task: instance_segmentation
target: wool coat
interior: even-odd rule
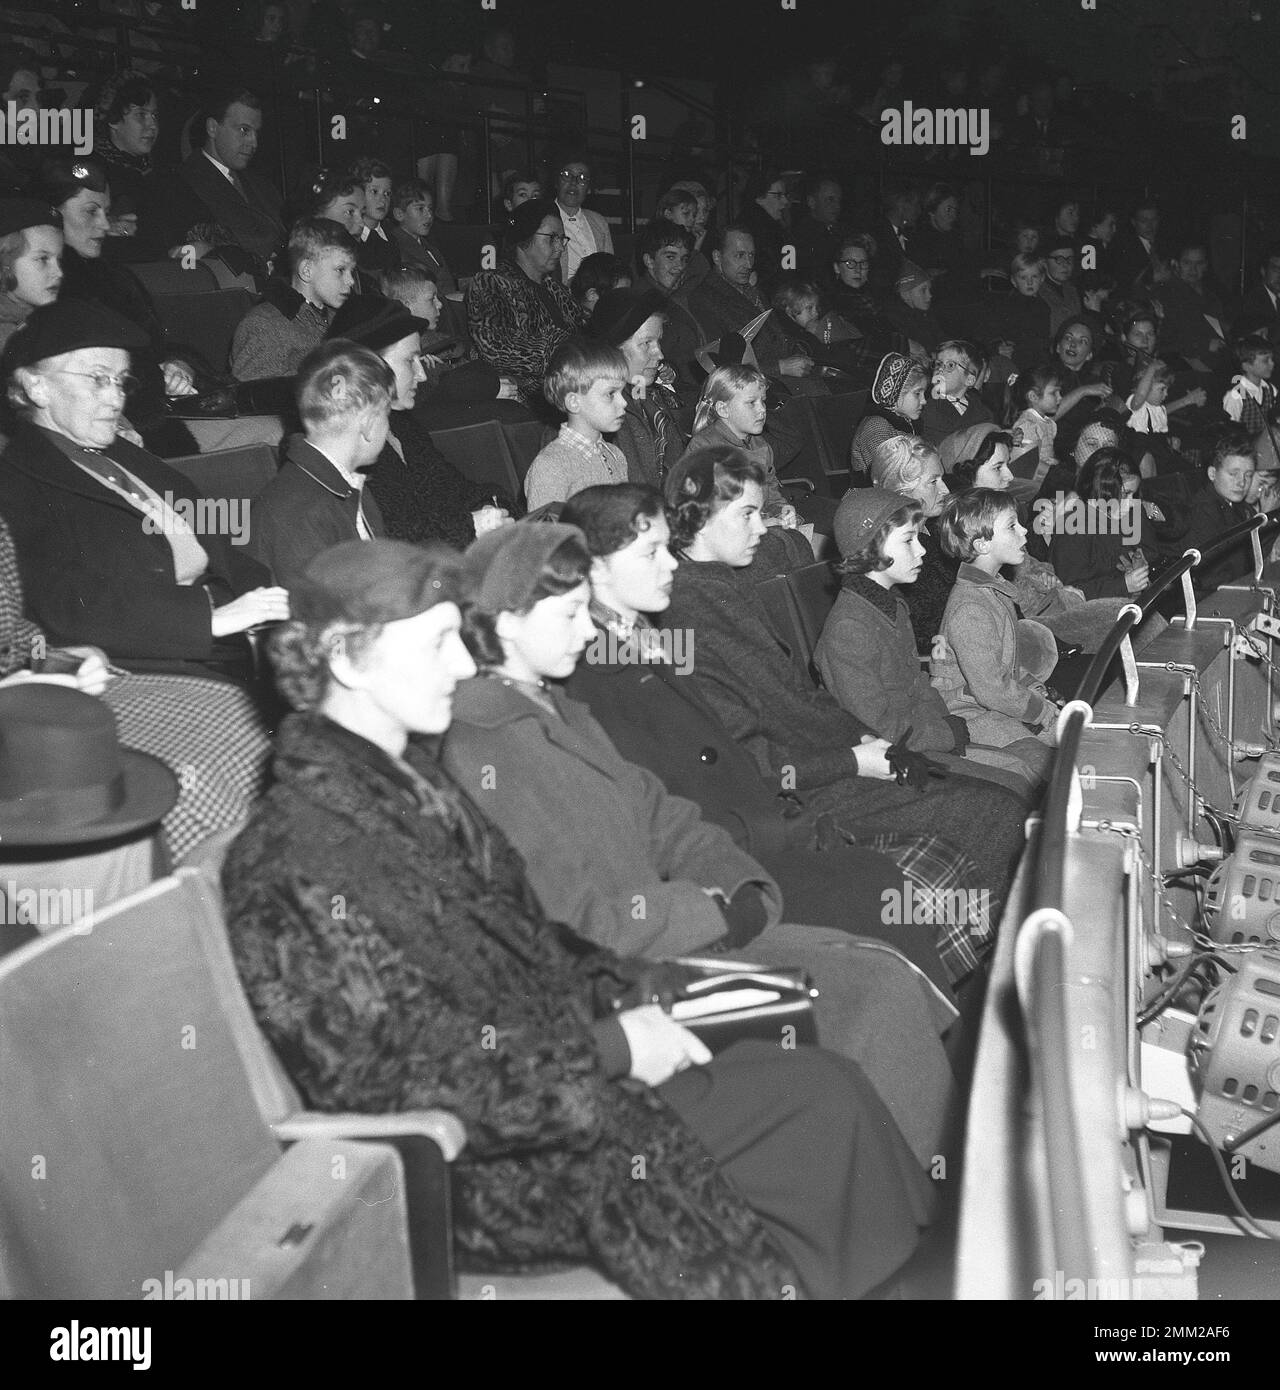
[[[252,1008],[309,1107],[374,1114],[441,1105],[457,1113],[467,1128],[467,1146],[452,1168],[455,1245],[463,1268],[491,1270],[550,1260],[592,1261],[632,1295],[653,1298],[769,1298],[797,1286],[817,1297],[854,1297],[890,1275],[911,1252],[924,1214],[924,1182],[883,1108],[854,1065],[817,1049],[742,1044],[656,1088],[613,1080],[630,1066],[609,1010],[636,972],[609,952],[594,950],[545,918],[528,886],[520,858],[419,744],[410,744],[403,767],[379,748],[318,715],[288,719],[280,736],[275,783],[230,851],[222,875],[232,947]],[[646,1181],[632,1180],[638,1154],[646,1155]]]
[[[703,820],[696,806],[673,797],[647,769],[623,760],[586,708],[554,688],[547,689],[555,714],[496,676],[465,681],[455,700],[454,721],[443,743],[442,762],[462,786],[477,785],[476,803],[521,853],[543,910],[584,937],[623,953],[657,957],[706,949],[699,923],[707,922],[720,948],[727,920],[704,891],[717,885],[730,897],[744,884],[765,895],[768,919],[728,945],[731,956],[806,968],[818,989],[817,1018],[820,1042],[863,1066],[923,1164],[928,1162],[941,1137],[952,1081],[937,1034],[952,1021],[949,1004],[882,946],[859,942],[838,929],[780,925],[781,895],[762,867],[743,853],[721,827]],[[893,886],[902,901],[902,881]]]
[[[875,731],[803,675],[784,640],[778,635],[750,577],[721,563],[683,560],[675,576],[666,625],[690,629],[697,643],[692,678],[733,737],[748,749],[765,779],[780,790],[794,790],[816,810],[832,810],[860,842],[873,844],[877,834],[938,835],[969,856],[993,899],[1002,898],[1022,843],[1023,802],[1008,789],[955,775],[922,793],[891,781],[859,776],[854,748]]]
[[[813,660],[825,687],[839,702],[881,735],[895,742],[910,727],[912,749],[948,752],[956,746],[955,732],[947,723],[947,708],[921,667],[906,601],[895,593],[881,591],[888,603],[847,580],[837,597],[815,648]]]
[[[137,509],[75,464],[33,424],[22,421],[0,459],[0,511],[12,531],[29,618],[39,624],[52,646],[86,644],[101,646],[116,663],[129,669],[200,675],[247,673],[248,647],[242,637],[214,639],[211,629],[211,609],[270,581],[268,571],[227,535],[201,532],[197,537],[210,560],[202,582],[180,586],[176,581],[172,549],[165,535],[147,532]],[[104,453],[160,495],[194,508],[201,495],[181,473],[120,437]]]
[[[975,742],[998,747],[1036,735],[1037,729],[1046,730],[1056,718],[1056,708],[1039,685],[1020,672],[1018,662],[1018,616],[1014,593],[1009,581],[991,576],[971,564],[963,563],[947,605],[941,632],[946,644],[932,659],[933,682],[950,712],[964,719]]]
[[[755,884],[766,897],[769,925],[781,919],[781,894],[766,872],[717,825],[703,820],[696,804],[671,795],[653,772],[623,760],[586,708],[554,688],[547,691],[560,715],[555,717],[498,676],[478,676],[461,683],[455,693],[453,722],[442,744],[442,765],[523,854],[532,886],[548,914],[601,945],[631,955],[668,955],[693,953],[726,935],[726,916],[704,889],[718,886],[728,898],[745,884]]]
[[[255,556],[272,571],[276,583],[287,588],[294,583],[313,557],[330,546],[359,538],[356,510],[361,507],[374,539],[388,535],[380,510],[366,483],[362,496],[343,476],[334,464],[301,435],[292,435],[287,442],[285,460],[279,471],[254,499],[251,508],[251,548]]]
[[[730,333],[736,333],[769,307],[754,288],[744,292],[715,271],[687,294],[685,300],[708,341],[715,341]],[[760,370],[767,375],[776,376],[780,362],[788,355],[788,340],[771,315],[762,324],[751,343]]]

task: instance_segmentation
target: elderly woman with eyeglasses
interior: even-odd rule
[[[36,309],[5,346],[4,371],[8,405],[19,420],[0,462],[0,510],[13,534],[28,613],[55,646],[89,644],[104,649],[113,662],[128,669],[251,679],[251,655],[244,635],[249,629],[288,617],[287,595],[243,549],[247,520],[232,503],[210,508],[183,475],[121,436],[127,392],[131,389],[130,353],[147,347],[147,336],[134,324],[108,309],[82,301],[67,300]]]
[[[565,339],[583,327],[586,316],[559,277],[560,258],[567,241],[560,211],[554,200],[538,199],[520,204],[510,216],[504,257],[495,270],[478,272],[468,287],[465,302],[470,335],[482,359],[517,382],[524,402],[543,412],[542,381],[550,356]]]

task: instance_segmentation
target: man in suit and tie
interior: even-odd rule
[[[1259,269],[1259,279],[1244,296],[1237,327],[1242,332],[1262,334],[1274,343],[1280,339],[1280,243],[1274,243],[1265,250]]]
[[[216,92],[200,116],[205,138],[202,148],[193,152],[170,178],[162,181],[140,219],[140,235],[171,255],[179,254],[177,248],[192,246],[201,258],[215,249],[239,248],[247,270],[264,277],[285,240],[281,194],[270,182],[247,171],[256,151],[263,120],[261,102],[253,93],[233,84]]]
[[[905,251],[907,239],[919,216],[921,205],[920,192],[907,182],[890,181],[885,184],[881,199],[882,215],[871,229],[877,246],[870,273],[872,287],[879,292],[892,291],[901,268],[907,258]]]
[[[1153,257],[1164,252],[1158,240],[1161,219],[1159,208],[1153,201],[1147,200],[1134,207],[1130,220],[1131,231],[1117,236],[1111,251],[1112,270],[1121,291],[1126,292],[1132,288],[1137,277],[1153,266]]]

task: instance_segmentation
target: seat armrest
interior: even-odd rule
[[[284,1143],[316,1138],[390,1141],[399,1136],[426,1136],[437,1144],[447,1162],[454,1162],[466,1144],[466,1133],[462,1122],[450,1112],[432,1109],[381,1114],[298,1112],[272,1124],[272,1133]]]
[[[410,1252],[416,1298],[430,1301],[456,1298],[456,1276],[453,1262],[450,1163],[458,1158],[467,1141],[464,1125],[454,1114],[440,1110],[420,1110],[380,1114],[298,1112],[272,1124],[272,1133],[283,1143],[321,1139],[332,1141],[360,1140],[390,1144],[399,1154],[404,1170],[408,1212]]]
[[[798,488],[808,493],[812,494],[817,490],[814,481],[806,477],[798,478],[783,478],[779,481],[784,492],[792,488]]]

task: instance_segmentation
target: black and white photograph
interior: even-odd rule
[[[617,8],[575,0],[7,0],[0,13],[0,1302],[23,1303],[5,1329],[24,1369],[77,1361],[170,1375],[260,1364],[253,1332],[300,1348],[293,1369],[339,1372],[417,1323],[385,1303],[868,1302],[885,1354],[948,1365],[984,1306],[986,1349],[1055,1366],[1250,1364],[1266,1344],[1261,1305],[1280,1297],[1280,38],[1278,0],[658,0]],[[359,1304],[340,1338],[318,1303]]]

